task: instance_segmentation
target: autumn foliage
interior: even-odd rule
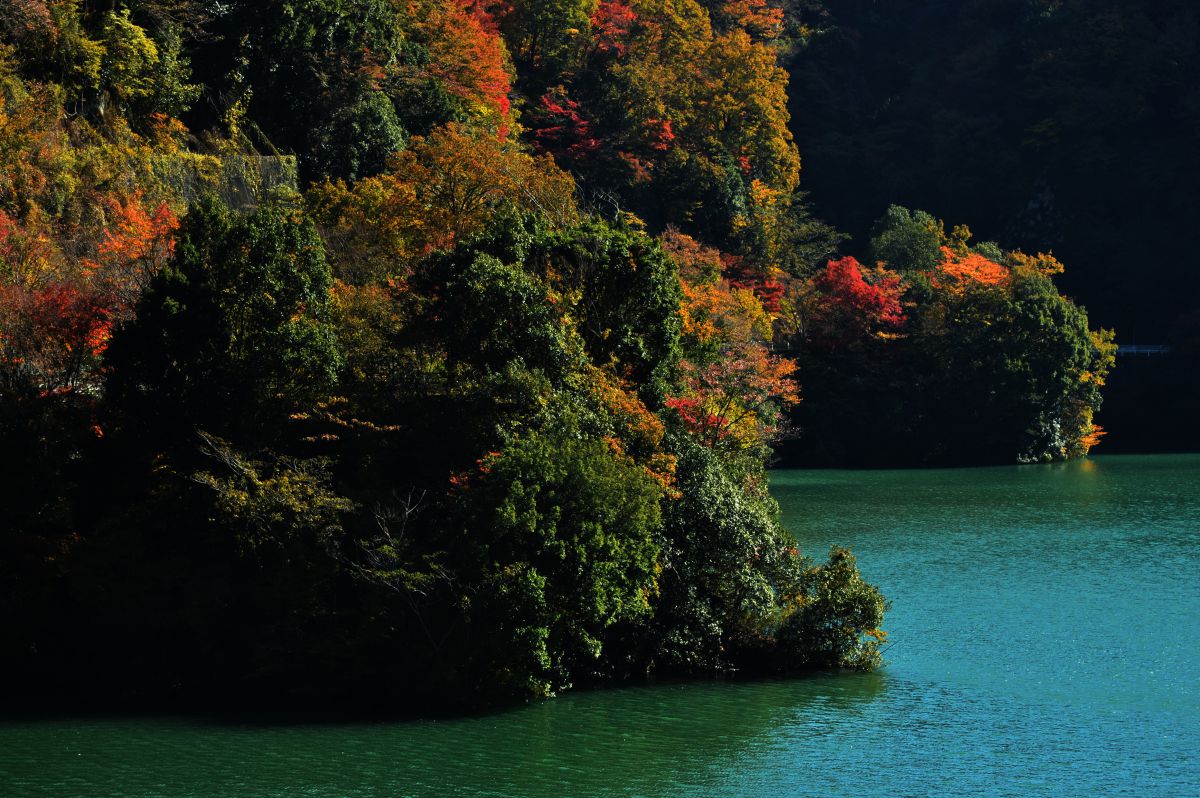
[[[625,55],[628,45],[628,38],[637,19],[637,15],[632,8],[619,0],[600,0],[590,19],[595,48],[600,53],[621,56]]]
[[[567,97],[564,90],[560,89],[540,97],[540,122],[535,131],[535,136],[540,145],[568,165],[589,157],[601,147],[601,141],[594,135],[593,122],[586,118],[578,102]]]
[[[663,236],[664,247],[680,262],[683,301],[680,311],[686,358],[680,362],[683,391],[667,400],[667,405],[690,431],[708,446],[726,446],[737,449],[758,447],[775,440],[780,432],[780,413],[800,401],[799,387],[793,376],[797,367],[792,360],[769,351],[774,337],[774,313],[755,288],[729,280],[729,259],[675,230]]]
[[[308,201],[323,225],[332,257],[343,265],[347,278],[358,282],[405,275],[420,258],[481,231],[498,207],[505,205],[540,212],[562,225],[577,219],[573,180],[546,156],[534,157],[510,143],[456,124],[434,130],[428,137],[415,137],[406,150],[393,156],[385,173],[347,185],[343,182],[324,182],[311,188]]]
[[[881,267],[864,275],[863,267],[852,257],[848,256],[829,262],[812,283],[821,296],[816,309],[818,321],[828,336],[835,337],[849,333],[857,336],[894,333],[902,329],[907,321],[901,301],[903,291],[900,276]]]
[[[126,197],[108,195],[101,206],[107,212],[99,225],[89,228],[75,225],[70,238],[32,213],[30,225],[22,225],[0,210],[0,338],[0,358],[33,389],[47,394],[81,387],[96,389],[99,373],[99,361],[114,326],[130,318],[141,289],[172,255],[178,219],[164,202],[148,208],[140,191]]]
[[[1052,256],[1006,252],[987,242],[973,246],[969,229],[957,226],[948,236],[941,222],[924,213],[893,207],[877,228],[874,253],[892,259],[869,270],[850,256],[830,261],[808,281],[792,285],[787,296],[800,349],[798,358],[805,381],[806,402],[799,409],[802,424],[812,431],[807,444],[820,461],[892,463],[1055,460],[1078,456],[1098,444],[1103,433],[1093,420],[1105,376],[1113,364],[1112,332],[1090,332],[1084,312],[1057,291],[1052,280],[1063,268]]]
[[[840,551],[823,567],[804,557],[778,519],[765,468],[773,448],[798,439],[880,458],[930,440],[931,459],[976,451],[1030,460],[1077,455],[1099,440],[1093,415],[1112,356],[1111,335],[1088,333],[1085,315],[1052,286],[1059,262],[974,244],[929,217],[896,211],[869,261],[838,254],[839,236],[813,216],[800,189],[800,156],[789,130],[787,5],[771,0],[287,0],[255,3],[14,1],[0,9],[0,445],[19,454],[0,480],[0,593],[23,610],[0,633],[0,650],[20,673],[3,684],[137,688],[140,695],[366,699],[375,705],[445,699],[466,704],[549,695],[577,684],[671,675],[876,667],[884,601]],[[119,659],[79,669],[97,651],[121,651]]]
[[[463,101],[464,108],[483,127],[492,129],[500,140],[507,138],[511,122],[511,78],[507,50],[491,15],[481,4],[460,0],[441,2],[437,0],[406,0],[405,14],[412,22],[414,36],[428,46],[430,57],[427,69],[430,75],[443,83],[449,93]]]
[[[967,252],[961,254],[953,251],[948,247],[942,246],[941,251],[943,258],[932,278],[934,285],[939,287],[944,284],[948,289],[958,291],[967,290],[973,285],[994,286],[1002,284],[1010,277],[1009,268],[992,261],[977,253]]]

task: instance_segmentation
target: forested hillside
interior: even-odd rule
[[[783,64],[814,45],[821,9],[774,6],[766,0],[525,0],[489,5],[457,0],[111,0],[11,0],[0,9],[0,442],[8,456],[0,468],[0,605],[9,610],[0,655],[19,689],[108,698],[234,698],[466,703],[554,693],[574,685],[658,676],[877,666],[885,601],[843,549],[818,562],[797,551],[766,488],[772,446],[789,437],[821,461],[851,464],[1046,461],[1084,454],[1103,434],[1092,421],[1114,347],[1053,284],[1063,265],[1052,256],[1003,249],[926,214],[881,202],[860,262],[837,251],[842,237],[806,204]]]

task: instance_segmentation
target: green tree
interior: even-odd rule
[[[341,360],[327,311],[331,277],[315,227],[297,211],[283,206],[268,206],[246,215],[232,215],[211,197],[194,205],[184,221],[173,261],[153,279],[139,302],[136,320],[117,332],[109,350],[108,401],[130,419],[157,420],[164,435],[178,436],[181,430],[202,429],[243,440],[260,440],[285,422],[287,414],[325,395],[335,383]]]
[[[1081,439],[1091,434],[1091,419],[1100,402],[1099,390],[1111,361],[1102,338],[1090,332],[1086,313],[1059,292],[1049,277],[1033,270],[1015,269],[1010,287],[973,286],[961,292],[939,291],[921,315],[913,343],[925,359],[936,386],[928,392],[935,405],[928,417],[942,430],[936,434],[948,449],[956,450],[954,459],[1058,460],[1080,453]]]
[[[870,243],[870,254],[872,262],[885,262],[893,269],[909,271],[930,271],[942,260],[940,248],[946,243],[942,222],[924,211],[912,211],[897,205],[891,205],[874,226]]]
[[[484,629],[490,630],[489,668],[501,688],[544,693],[568,687],[573,680],[586,677],[600,666],[605,631],[617,623],[643,620],[650,615],[650,601],[655,592],[661,486],[651,475],[600,440],[582,438],[566,423],[524,436],[484,461],[484,472],[468,500],[472,510],[466,536],[479,542],[486,578]]]
[[[568,70],[573,62],[581,53],[590,31],[590,17],[596,6],[595,0],[517,0],[505,20],[505,31],[515,58],[534,75],[555,76]]]
[[[827,563],[807,569],[802,580],[803,590],[796,607],[783,624],[779,634],[779,645],[783,652],[783,660],[789,667],[801,669],[825,669],[846,668],[873,670],[882,664],[881,645],[887,636],[880,629],[888,604],[878,589],[863,580],[857,568],[855,557],[845,548],[833,547]]]
[[[639,231],[592,221],[550,236],[536,245],[529,259],[534,266],[543,265],[567,300],[574,321],[584,341],[592,362],[603,367],[612,366],[621,376],[644,388],[648,397],[663,389],[679,358],[680,304],[682,298],[676,266],[654,241]]]
[[[311,133],[308,145],[311,149],[313,171],[317,174],[339,176],[352,179],[376,174],[383,170],[388,157],[404,148],[408,136],[390,98],[381,91],[361,92],[345,105],[332,110],[326,120]]]
[[[388,66],[411,62],[420,55],[406,43],[399,14],[391,0],[283,0],[279,2],[246,4],[240,11],[235,28],[244,38],[244,78],[253,92],[249,117],[279,146],[300,154],[305,177],[360,177],[379,171],[390,154],[402,148],[407,136],[395,97],[397,93],[388,89]]]
[[[579,365],[571,346],[572,339],[549,299],[549,287],[517,265],[508,265],[492,255],[465,248],[434,260],[426,277],[437,281],[441,288],[430,315],[434,328],[433,335],[444,344],[451,361],[465,362],[495,373],[503,372],[510,364],[538,371],[560,385],[572,365]]]
[[[799,590],[799,578],[806,562],[794,548],[794,542],[778,522],[778,508],[768,496],[746,490],[737,466],[685,436],[676,435],[673,444],[680,457],[676,475],[680,498],[665,505],[662,587],[649,637],[651,662],[664,673],[710,673],[746,664],[747,654],[758,654],[769,643],[788,595]]]

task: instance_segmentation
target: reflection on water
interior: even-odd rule
[[[801,739],[828,736],[832,721],[862,723],[868,703],[883,690],[885,676],[877,674],[748,684],[697,683],[580,694],[500,714],[464,719],[410,723],[247,725],[172,718],[162,719],[57,721],[12,725],[0,732],[0,779],[6,795],[221,796],[332,795],[619,795],[710,794],[738,781],[740,768],[760,754],[777,729],[788,727]]]
[[[697,683],[579,694],[499,714],[453,720],[357,724],[244,724],[173,718],[18,721],[0,724],[0,796],[440,796],[926,796],[931,795],[1200,796],[1200,667],[1192,652],[1191,627],[1200,616],[1200,457],[1121,457],[1056,466],[909,472],[779,472],[772,483],[789,523],[808,552],[818,553],[833,543],[852,545],[866,574],[892,598],[890,662],[884,672],[745,684]]]

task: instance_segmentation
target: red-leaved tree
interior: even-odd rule
[[[829,261],[825,269],[814,278],[813,285],[815,289],[813,336],[827,343],[843,343],[872,336],[885,336],[900,332],[907,322],[901,301],[904,291],[900,276],[880,266],[872,270],[867,278],[860,263],[852,257]]]

